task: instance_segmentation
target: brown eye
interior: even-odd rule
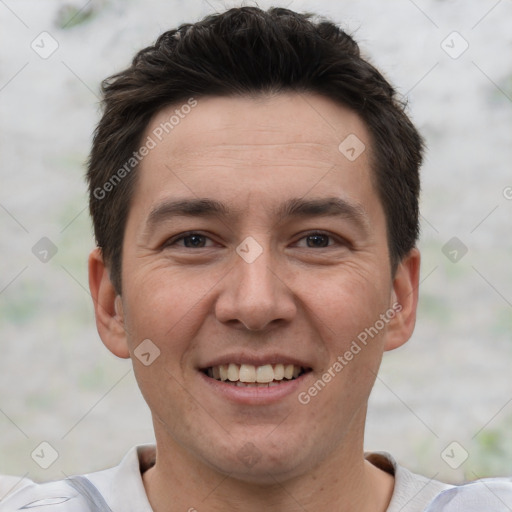
[[[192,232],[187,232],[170,239],[166,242],[163,247],[166,248],[180,247],[183,248],[204,248],[209,247],[213,244],[210,238],[200,233]]]
[[[185,247],[194,248],[200,247],[204,247],[206,242],[206,237],[202,235],[194,234],[193,235],[189,235],[182,238]]]
[[[312,232],[302,237],[297,243],[298,246],[302,248],[323,248],[330,247],[336,244],[337,240],[334,236],[327,233],[317,232]],[[337,245],[341,245],[339,241]]]
[[[324,234],[311,234],[313,235],[308,235],[306,238],[308,246],[309,247],[327,247],[329,244],[329,236]]]

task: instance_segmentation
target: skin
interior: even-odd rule
[[[116,294],[98,248],[91,253],[89,264],[90,286],[95,305],[98,330],[105,345],[119,357],[132,357],[138,383],[152,413],[157,444],[156,465],[142,475],[149,501],[156,512],[182,511],[194,507],[200,512],[234,510],[287,512],[303,510],[386,511],[393,490],[394,478],[363,459],[363,436],[368,398],[384,351],[398,347],[409,339],[415,324],[420,256],[414,248],[391,274],[384,213],[372,181],[370,162],[371,141],[364,123],[354,112],[323,97],[310,94],[278,94],[250,98],[198,98],[198,105],[143,159],[127,222],[122,256],[122,297]],[[303,377],[296,391],[270,404],[238,404],[211,390],[198,369],[222,354],[284,354],[307,362],[312,371]],[[346,352],[357,335],[375,323],[397,301],[402,309],[306,406],[298,401],[297,394],[307,390]],[[291,198],[322,199],[335,196],[357,207],[360,217],[308,216],[279,218],[274,210]],[[148,228],[149,213],[164,200],[208,198],[222,202],[231,211],[224,217],[173,216]],[[367,148],[355,161],[348,160],[337,147],[350,134],[356,134]],[[160,356],[147,367],[134,356],[134,349],[147,338],[160,349]],[[248,264],[235,250],[248,235],[255,239],[263,251],[256,260]],[[173,113],[176,105],[160,111],[151,122],[144,137]],[[197,230],[199,247],[186,247],[184,239],[175,241],[176,235]],[[244,449],[258,455],[256,464],[248,465],[240,455]],[[310,239],[307,235],[319,231],[329,236]]]

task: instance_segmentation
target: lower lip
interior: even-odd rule
[[[297,394],[298,388],[303,386],[304,379],[312,372],[306,373],[295,379],[270,387],[243,387],[221,381],[211,378],[199,371],[200,376],[207,385],[217,394],[227,399],[240,404],[249,405],[264,405],[277,402],[292,394]]]

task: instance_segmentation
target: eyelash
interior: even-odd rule
[[[168,240],[163,244],[162,248],[166,248],[174,246],[179,242],[191,237],[195,236],[199,236],[211,240],[208,236],[199,232],[191,231],[190,232],[186,232]],[[298,241],[305,239],[312,236],[323,236],[335,241],[338,245],[348,245],[347,241],[328,233],[320,231],[314,231],[304,234]],[[317,248],[321,249],[331,247],[335,244],[329,244],[324,247],[322,246]],[[189,249],[194,249],[193,247],[189,247],[181,246],[182,248]],[[200,247],[197,249],[203,249],[209,247]],[[306,247],[312,249],[316,247]]]

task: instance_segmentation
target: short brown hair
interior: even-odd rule
[[[207,17],[194,24],[186,24],[162,34],[154,45],[137,52],[130,67],[106,79],[102,84],[104,113],[96,129],[88,166],[89,202],[96,240],[102,252],[116,290],[121,294],[121,259],[125,225],[136,180],[136,161],[134,157],[146,128],[156,112],[167,106],[203,96],[252,95],[256,93],[290,91],[317,93],[348,107],[360,115],[369,130],[372,140],[371,152],[375,186],[386,216],[388,241],[392,273],[400,260],[415,246],[419,233],[419,169],[422,160],[423,144],[421,137],[405,113],[403,104],[396,96],[395,90],[375,67],[362,57],[354,39],[332,22],[307,14],[299,14],[284,8],[272,8],[266,11],[253,7],[240,7]],[[126,168],[126,161],[134,164]]]

